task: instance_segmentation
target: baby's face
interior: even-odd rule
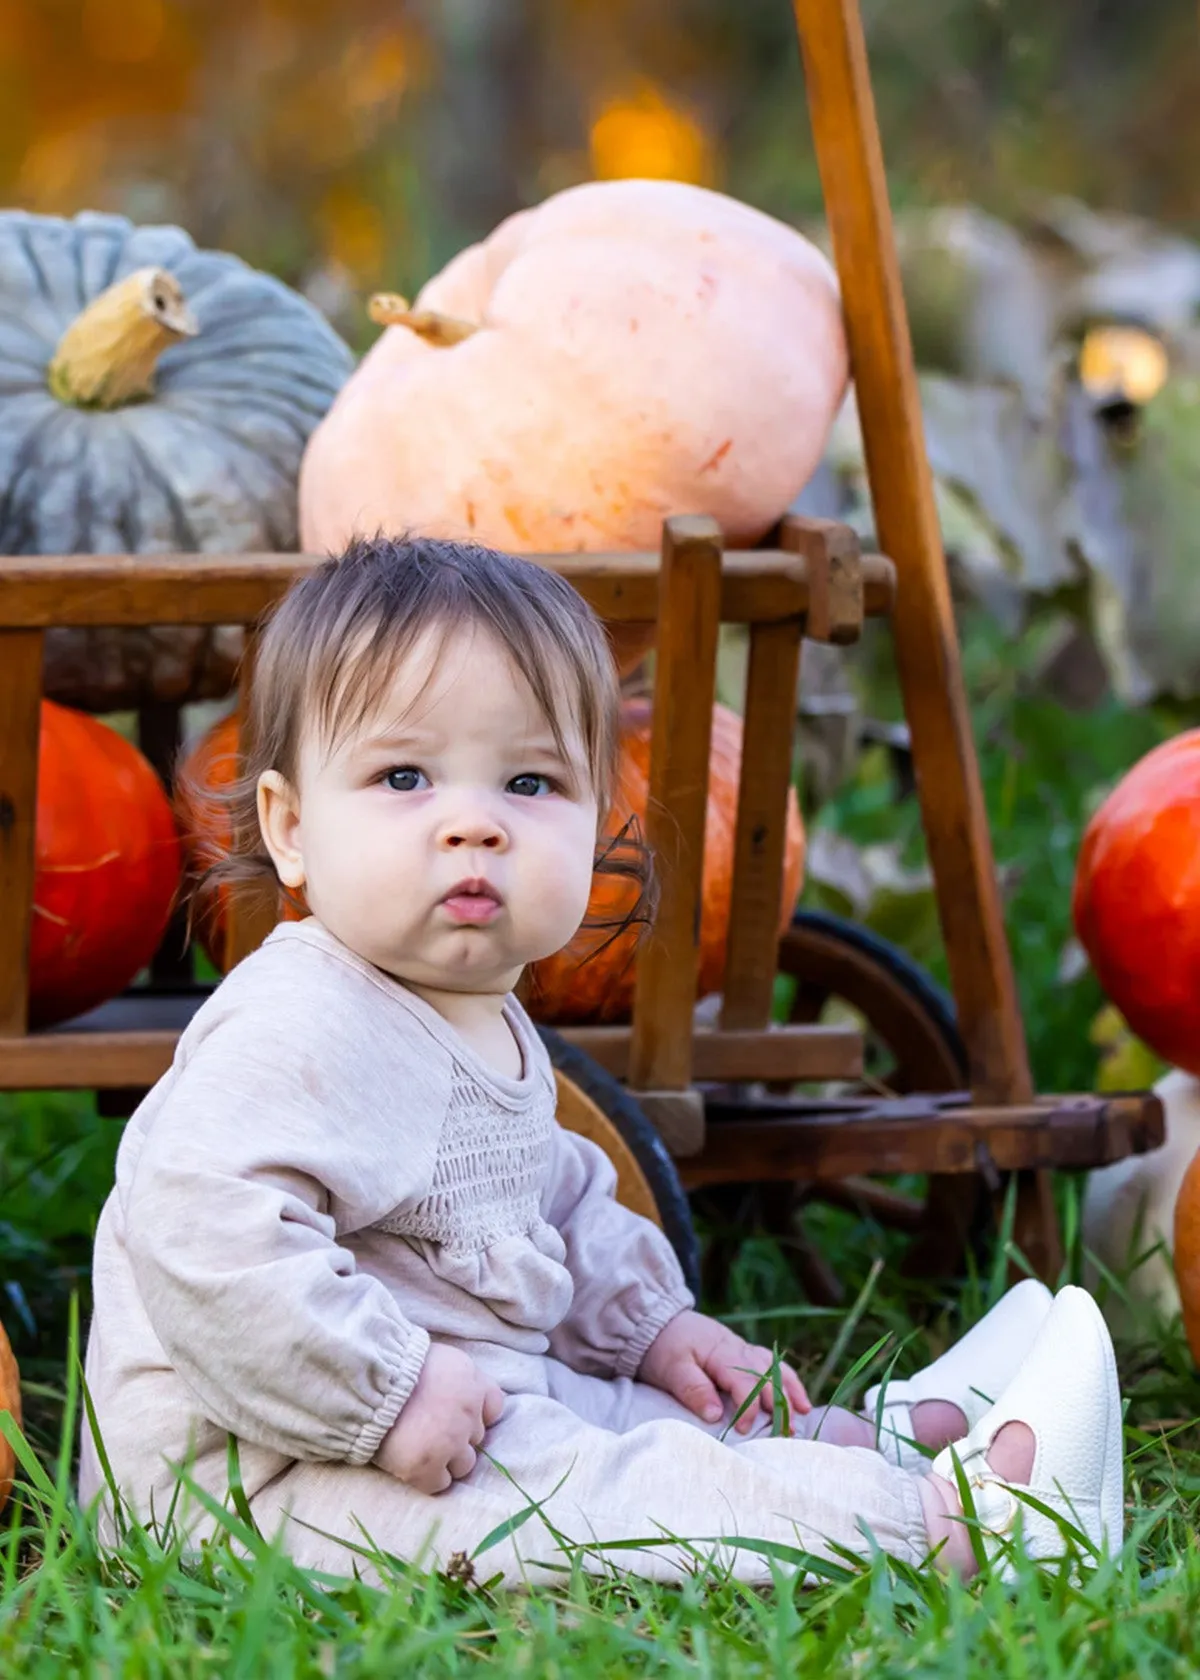
[[[568,754],[563,755],[525,680],[515,673],[503,648],[486,633],[469,630],[444,641],[427,637],[402,664],[371,715],[332,751],[310,738],[302,744],[291,842],[312,912],[343,942],[375,965],[416,987],[464,992],[504,992],[513,988],[524,965],[556,951],[569,941],[586,913],[599,815],[578,728],[564,728]]]

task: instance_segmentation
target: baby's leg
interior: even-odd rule
[[[879,1432],[875,1414],[855,1413],[840,1406],[816,1407],[806,1416],[793,1418],[793,1430],[798,1437],[810,1440],[820,1440],[832,1445],[858,1447],[879,1450]],[[967,1434],[967,1422],[961,1409],[952,1403],[938,1400],[927,1400],[916,1403],[911,1410],[911,1439],[931,1454]]]
[[[764,1436],[725,1444],[705,1430],[673,1417],[646,1422],[620,1434],[596,1427],[551,1398],[511,1396],[472,1475],[437,1498],[416,1494],[372,1467],[299,1463],[251,1501],[255,1518],[268,1536],[284,1525],[284,1545],[306,1567],[349,1574],[354,1557],[340,1541],[364,1543],[363,1529],[380,1548],[405,1560],[444,1570],[455,1552],[470,1555],[485,1537],[539,1500],[542,1509],[487,1550],[473,1565],[479,1579],[499,1573],[507,1584],[559,1578],[568,1562],[557,1535],[590,1548],[580,1559],[587,1570],[601,1574],[615,1567],[656,1580],[679,1581],[702,1559],[713,1555],[740,1580],[769,1585],[772,1561],[736,1543],[737,1537],[771,1542],[833,1559],[841,1547],[867,1558],[875,1547],[916,1565],[928,1554],[929,1538],[918,1480],[871,1451],[846,1451],[818,1442]],[[605,1551],[602,1542],[644,1541],[638,1548]],[[369,1579],[379,1575],[360,1559]]]

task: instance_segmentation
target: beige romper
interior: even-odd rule
[[[742,1535],[826,1552],[830,1542],[865,1555],[873,1544],[913,1562],[927,1549],[917,1479],[869,1451],[770,1436],[765,1417],[754,1439],[722,1439],[669,1396],[635,1379],[642,1356],[661,1328],[692,1301],[666,1238],[614,1200],[615,1174],[601,1150],[556,1125],[553,1075],[543,1046],[515,998],[504,1007],[523,1054],[520,1080],[488,1068],[435,1011],[310,920],[281,926],[219,986],[183,1035],[171,1068],[128,1122],[97,1233],[86,1375],[115,1479],[136,1513],[163,1519],[175,1488],[174,1462],[223,1502],[228,1494],[228,1431],[237,1438],[242,1480],[258,1527],[306,1565],[348,1575],[356,1560],[332,1535],[362,1543],[361,1525],[384,1552],[440,1566],[537,1498],[560,1534],[587,1543],[673,1535],[702,1543]],[[436,1497],[414,1492],[369,1462],[414,1387],[431,1337],[464,1349],[508,1396],[472,1475]],[[565,1563],[550,1529],[535,1517],[478,1560],[479,1573],[531,1580]],[[619,1566],[660,1579],[676,1578],[688,1555],[655,1544],[609,1555]],[[89,1504],[106,1486],[85,1421],[79,1494]],[[755,1552],[726,1546],[719,1556],[744,1579],[767,1580],[771,1566]],[[195,1541],[213,1532],[213,1518],[181,1496],[174,1515]],[[101,1534],[111,1540],[111,1513],[100,1499]],[[588,1567],[610,1567],[599,1550]]]

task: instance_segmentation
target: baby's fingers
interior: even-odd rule
[[[801,1415],[807,1414],[813,1407],[802,1382],[790,1366],[781,1362],[779,1368],[779,1383],[788,1407],[791,1412]],[[775,1405],[775,1395],[774,1382],[769,1380],[765,1387],[763,1396],[767,1409],[773,1412]]]
[[[736,1422],[734,1426],[737,1433],[746,1435],[754,1426],[759,1409],[770,1409],[770,1376],[765,1380],[759,1366],[759,1356],[764,1350],[747,1348],[745,1355],[725,1365],[715,1375],[718,1381],[729,1393]],[[770,1355],[766,1355],[761,1363],[768,1367]]]
[[[720,1420],[723,1408],[719,1392],[709,1377],[692,1356],[679,1361],[670,1374],[669,1391],[685,1406],[704,1421],[712,1423]]]

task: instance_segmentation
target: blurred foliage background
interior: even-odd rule
[[[182,223],[200,242],[230,249],[316,293],[362,337],[348,298],[359,288],[413,285],[510,210],[589,176],[663,175],[713,184],[791,220],[821,212],[790,6],[779,0],[14,0],[0,4],[0,200],[54,213],[89,206]],[[1200,65],[1192,0],[1061,0],[1053,7],[1030,0],[865,0],[864,11],[892,194],[897,205],[969,201],[1003,217],[1022,213],[1032,193],[1076,195],[1097,209],[1133,211],[1189,231],[1198,217],[1194,167],[1200,152]]]

